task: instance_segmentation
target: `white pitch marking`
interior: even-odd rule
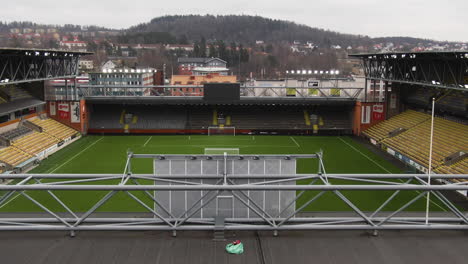
[[[146,146],[150,141],[152,138],[152,137],[151,135],[145,143],[144,143],[143,147],[147,147]]]
[[[80,152],[78,153],[70,159],[64,163],[60,166],[50,172],[51,173],[55,172],[57,170],[67,163],[74,159],[77,156],[92,146],[104,138],[102,136],[101,138],[97,140],[84,149]],[[13,201],[21,195],[20,193],[19,193],[8,201],[0,206],[0,209],[7,205],[8,204]]]
[[[18,193],[17,195],[12,198],[2,205],[1,204],[0,209],[2,208],[14,200],[19,196],[22,194]]]
[[[347,142],[345,141],[340,137],[338,137],[341,141],[350,147],[354,150],[359,153],[363,156],[367,158],[367,159],[371,161],[379,167],[385,171],[389,173],[393,173],[372,159],[368,156],[363,153]]]
[[[290,137],[292,140],[297,146],[297,147],[301,147],[300,146],[296,140],[292,137],[290,135]]]
[[[101,138],[97,140],[81,151],[72,157],[60,166],[56,168],[52,171],[49,173],[53,173],[63,166],[71,161],[88,149],[93,146],[97,143],[103,139],[105,138],[103,137],[101,137]]]
[[[379,164],[368,156],[363,153],[351,145],[347,142],[345,141],[340,137],[338,137],[341,141],[350,147],[354,150],[362,155],[372,162],[377,165],[384,170],[389,173],[391,173],[391,172]],[[438,207],[444,211],[447,212],[447,210],[446,209],[442,207],[438,204],[431,200],[430,201],[430,202]],[[404,182],[403,180],[399,179],[400,182]],[[420,191],[417,191],[415,192],[420,193]]]

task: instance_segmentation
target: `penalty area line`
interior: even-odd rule
[[[145,146],[151,141],[152,137],[151,135],[145,143],[144,143],[143,147],[147,147]]]
[[[290,139],[296,144],[296,146],[300,148],[300,146],[296,140],[291,136],[290,135]]]

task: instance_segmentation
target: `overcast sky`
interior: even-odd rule
[[[1,0],[0,21],[31,21],[39,23],[62,24],[99,25],[114,28],[124,28],[144,22],[158,16],[180,14],[237,14],[258,15],[272,18],[288,20],[307,25],[347,33],[367,35],[372,37],[389,36],[406,36],[455,41],[468,41],[468,0],[326,0],[322,1],[312,0],[231,0],[227,1],[215,0],[172,1],[142,0],[123,1],[115,0],[15,0],[11,1]]]

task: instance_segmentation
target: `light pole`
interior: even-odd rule
[[[429,158],[428,175],[428,185],[431,185],[431,181],[432,163],[432,155],[433,141],[434,127],[434,123],[435,103],[435,98],[432,98],[432,108],[431,121],[430,140]],[[426,225],[428,225],[429,221],[429,212],[430,194],[430,190],[427,194],[426,207]]]

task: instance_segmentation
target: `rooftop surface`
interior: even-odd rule
[[[188,263],[192,264],[227,263],[289,263],[293,264],[306,263],[362,263],[426,263],[466,263],[468,242],[468,232],[442,231],[385,231],[375,237],[364,231],[310,231],[306,232],[280,232],[279,237],[274,237],[271,232],[242,232],[226,234],[227,241],[213,241],[211,232],[179,232],[177,237],[171,237],[169,232],[80,232],[73,239],[64,232],[0,232],[0,253],[3,263],[134,263]],[[240,239],[244,244],[244,255],[230,255],[225,252],[225,245],[234,239]]]
[[[47,49],[45,49],[24,48],[4,47],[0,47],[0,54],[12,54],[14,55],[19,54],[23,55],[25,51],[26,52],[38,52],[45,53],[43,52],[50,53],[56,53],[65,54],[63,53],[78,55],[87,55],[94,54],[91,52],[81,52],[70,50]]]
[[[468,50],[464,50],[466,51],[430,51],[410,52],[400,52],[402,51],[394,52],[388,52],[378,53],[380,52],[372,53],[365,53],[353,54],[349,54],[349,57],[360,57],[377,56],[381,56],[388,55],[386,56],[397,55],[407,55],[411,54],[429,56],[435,56],[440,55],[449,56],[451,55],[456,56],[465,55],[465,58],[468,58]]]

